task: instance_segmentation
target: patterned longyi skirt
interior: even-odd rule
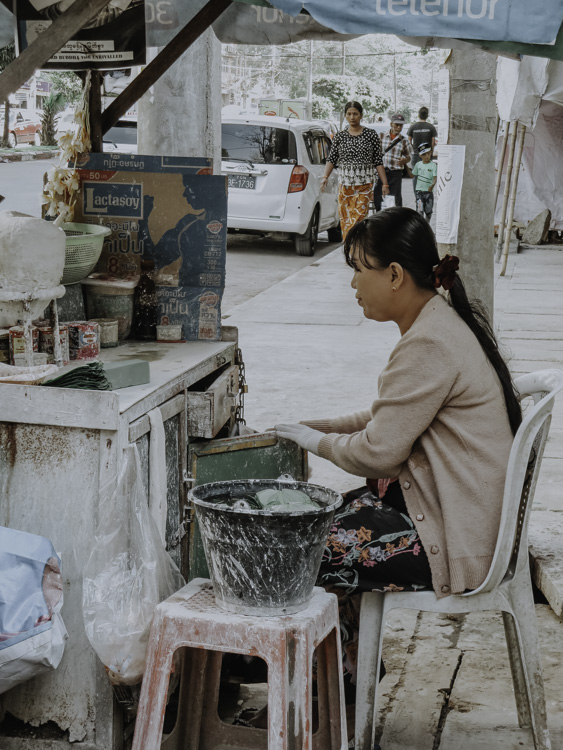
[[[339,185],[338,201],[342,239],[344,240],[351,227],[368,216],[370,203],[373,199],[373,183],[353,186]]]
[[[362,591],[413,591],[431,587],[431,574],[428,560],[415,527],[408,514],[399,482],[392,482],[387,489],[384,502],[366,486],[350,492],[344,496],[344,503],[335,516],[325,549],[317,584],[338,596],[345,685],[348,699],[351,700],[356,682],[360,603]]]

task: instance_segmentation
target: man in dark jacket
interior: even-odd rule
[[[411,162],[411,169],[415,166],[417,162],[421,161],[418,150],[419,146],[423,143],[427,143],[431,145],[432,149],[431,157],[437,140],[437,131],[433,124],[427,122],[429,111],[427,107],[423,106],[419,110],[418,114],[419,120],[411,124],[407,132],[407,136],[413,149],[413,154]],[[415,187],[417,179],[413,179],[413,187],[416,197],[416,192]]]

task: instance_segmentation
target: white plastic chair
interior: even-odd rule
[[[534,402],[525,415],[511,448],[507,470],[498,540],[489,572],[483,584],[478,589],[458,595],[437,599],[433,591],[404,592],[367,592],[362,595],[360,622],[355,733],[355,750],[372,750],[374,745],[375,711],[384,625],[388,611],[394,608],[412,609],[442,613],[467,613],[479,611],[501,611],[503,619],[516,700],[519,724],[523,728],[532,728],[535,750],[551,750],[541,669],[538,637],[529,566],[527,537],[530,512],[545,444],[547,439],[555,396],[563,387],[563,372],[559,370],[543,370],[519,377],[515,382],[521,398],[532,395]]]

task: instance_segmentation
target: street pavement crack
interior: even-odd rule
[[[442,733],[444,728],[447,717],[450,711],[450,700],[454,685],[457,678],[465,652],[461,651],[448,688],[444,688],[440,690],[444,697],[434,741],[432,750],[439,750],[440,746]]]

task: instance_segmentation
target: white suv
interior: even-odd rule
[[[339,241],[341,237],[337,201],[337,178],[333,171],[323,194],[320,185],[331,144],[330,139],[320,123],[272,116],[248,115],[232,116],[222,118],[222,174],[228,176],[228,228],[247,232],[274,233],[281,238],[294,238],[296,253],[310,257],[314,252],[319,231],[328,230],[329,241]]]

